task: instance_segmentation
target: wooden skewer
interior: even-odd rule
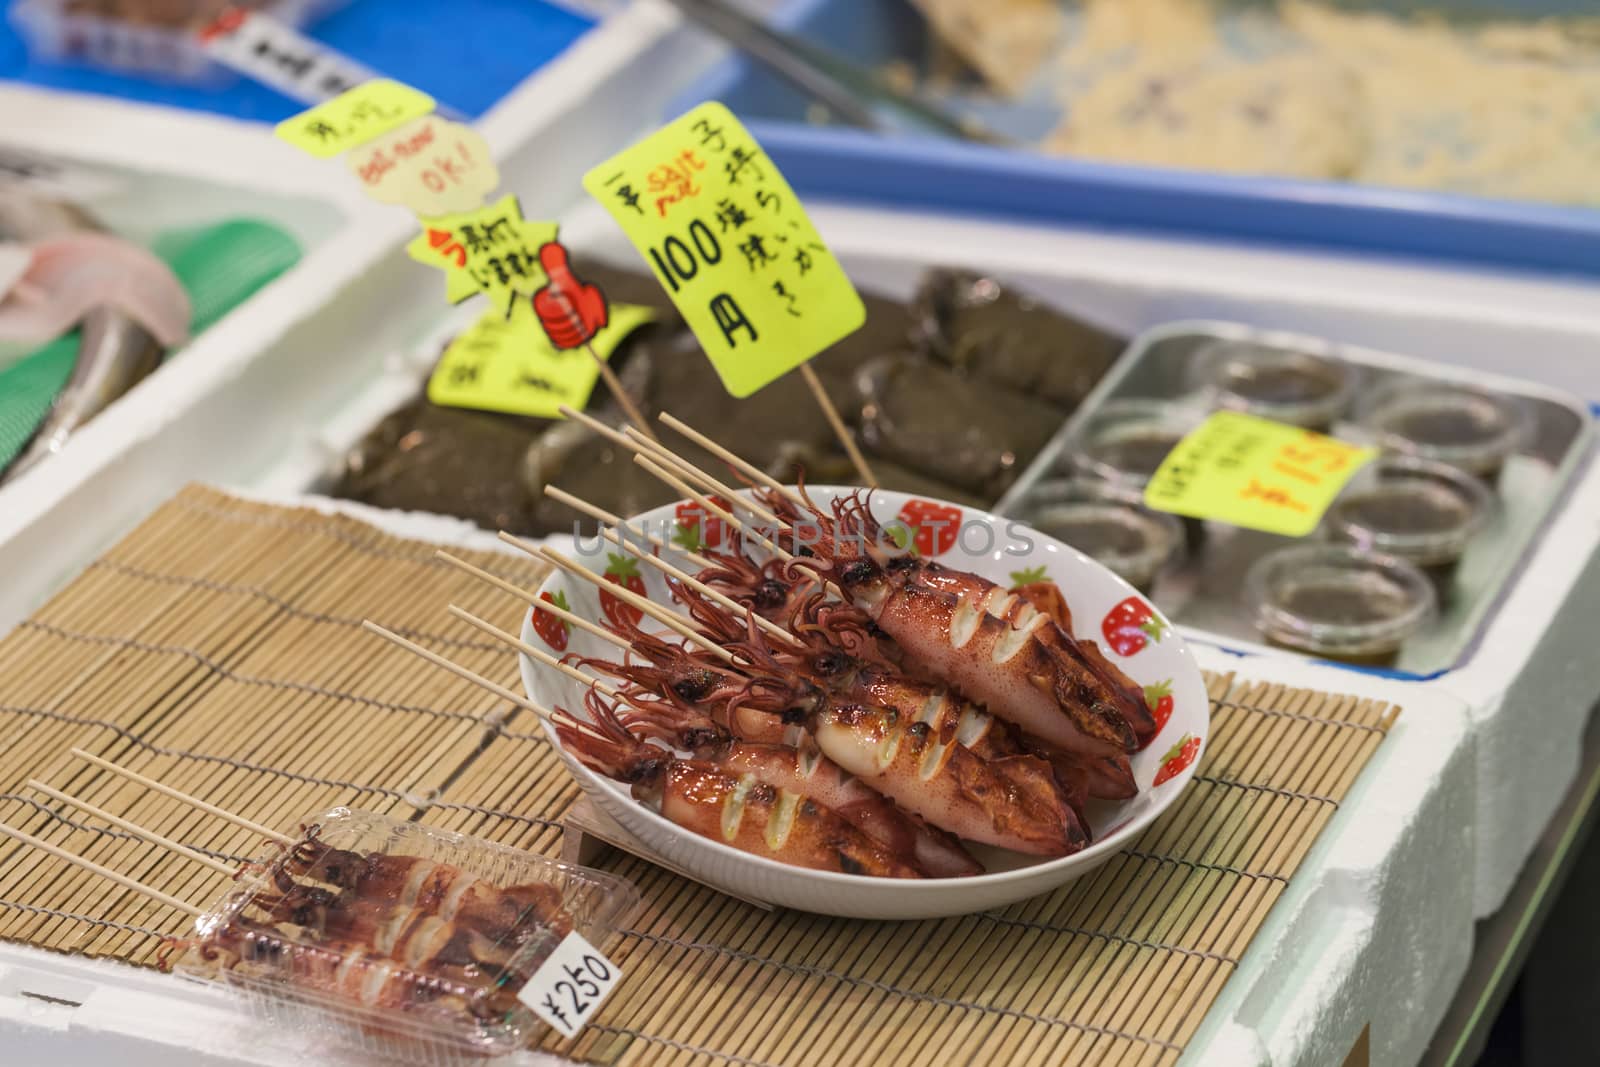
[[[593,687],[608,697],[619,700],[620,694],[615,689],[601,680],[588,674],[533,646],[452,604],[448,609],[451,614],[498,641],[525,654],[538,661],[567,675],[582,684]]]
[[[596,352],[591,343],[586,342],[584,347],[598,369],[609,390],[621,406],[629,419],[646,434],[650,435],[645,418],[629,396],[619,378],[604,359]]]
[[[809,388],[839,441],[868,488],[876,489],[880,486],[875,475],[857,445],[852,435],[809,361],[800,365],[801,376]]]
[[[202,909],[68,851],[36,837],[0,823],[0,833],[83,868],[126,888],[142,894],[157,902],[194,917],[204,914]]]
[[[434,554],[439,558],[537,608],[573,625],[603,640],[624,648],[629,646],[624,639],[601,626],[550,602],[538,599],[537,595],[502,579],[470,563],[440,550]]]
[[[614,443],[639,455],[649,453],[669,462],[676,468],[682,470],[701,484],[709,486],[712,493],[719,493],[765,520],[779,527],[788,527],[776,515],[763,508],[668,449],[655,439],[616,430],[593,418],[563,405],[559,410],[569,418],[579,421]],[[621,525],[616,520],[611,525]]]
[[[806,647],[786,630],[698,580],[693,576],[631,545],[613,530],[603,530],[600,535],[632,555],[698,592],[739,616],[754,620],[757,626],[775,638],[794,647]]]
[[[798,507],[805,508],[807,504],[797,491],[785,485],[762,470],[669,413],[663,411],[658,417],[664,423],[682,435],[741,471],[746,475],[776,491]]]
[[[640,454],[635,456],[635,462],[673,489],[685,493],[688,497],[745,536],[764,547],[776,557],[785,561],[794,560],[794,556],[773,542],[758,534],[746,530],[745,526],[729,512],[720,508],[708,499],[698,494],[686,484],[656,464],[651,458]],[[823,587],[830,595],[848,603],[850,599],[837,584],[830,580],[823,582]],[[786,525],[779,521],[778,525]]]
[[[228,864],[124,819],[85,801],[56,790],[40,780],[30,778],[26,783],[29,787],[56,800],[78,808],[128,832],[142,839],[164,847],[197,863],[230,877],[235,873],[235,869]]]
[[[688,625],[675,613],[606,580],[602,576],[549,548],[523,545],[524,549],[542,556],[564,570],[593,584],[598,588],[614,595],[703,649],[731,664],[736,661],[734,655]],[[520,543],[509,535],[502,533],[501,537],[512,543]]]
[[[215,816],[231,822],[265,838],[287,845],[296,842],[295,838],[280,833],[244,817],[215,806],[139,773],[113,763],[75,746],[70,751],[74,756]]]
[[[745,525],[730,512],[696,491],[678,476],[659,464],[650,456],[640,453],[635,456],[635,463],[674,490],[683,494],[701,508],[751,540],[760,545],[777,557],[785,561],[792,560],[793,556],[773,541],[746,529]]]
[[[735,660],[731,653],[685,623],[679,614],[604,578],[579,564],[547,548],[526,542],[502,530],[498,535],[499,539],[529,554],[547,561],[555,561],[556,566],[586,580],[627,603],[674,632],[731,663]],[[542,600],[538,605],[542,611],[552,606]],[[611,634],[607,639],[615,643],[620,639]]]
[[[677,470],[684,475],[750,512],[776,528],[788,528],[790,524],[783,521],[773,512],[703,470],[658,442],[648,442],[630,429],[625,432],[632,442],[636,453],[650,452],[668,466]]]
[[[567,419],[578,422],[615,444],[636,452],[636,447],[619,431],[592,416],[567,405],[561,405],[557,410]]]
[[[389,630],[369,620],[363,620],[363,628],[478,686],[532,713],[543,721],[552,725],[561,724],[582,726],[581,721],[564,719],[543,706]],[[601,736],[598,732],[590,729],[590,733]]]
[[[627,526],[627,522],[618,516],[553,485],[545,485],[544,490],[545,495],[587,515],[602,523],[617,527]],[[648,542],[665,551],[670,550],[680,554],[696,567],[705,568],[712,566],[711,561],[696,553],[665,541],[646,529],[642,534]]]
[[[586,337],[583,346],[609,390],[632,422],[650,436],[644,417],[628,395],[620,380],[604,358],[600,356],[593,346],[592,337]],[[584,323],[565,292],[552,285],[548,291],[580,335],[587,333]]]
[[[774,489],[800,507],[809,510],[810,505],[797,493],[664,411],[660,417],[678,431]],[[688,493],[700,506],[712,510],[721,519],[743,533],[745,527],[724,510],[695,494],[682,483],[667,477],[640,455],[636,457],[636,462],[679,491]],[[681,470],[697,472],[701,481],[721,485],[680,456],[658,444],[652,451],[666,458]],[[777,528],[793,529],[792,524],[784,522],[780,517],[743,496],[736,496],[741,504]],[[766,539],[750,534],[756,540],[782,559],[791,560],[793,556]],[[846,602],[851,599],[830,579],[822,584],[830,594]]]

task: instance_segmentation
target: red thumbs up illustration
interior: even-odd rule
[[[545,331],[556,348],[562,350],[575,348],[588,341],[608,323],[606,298],[597,285],[582,283],[570,270],[567,251],[558,241],[543,244],[539,251],[540,262],[549,278],[548,284],[533,295],[533,307]]]

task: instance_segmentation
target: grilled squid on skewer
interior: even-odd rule
[[[871,634],[871,623],[859,609],[816,595],[804,599],[789,622],[789,631],[805,645],[804,652],[771,644],[751,626],[742,641],[726,644],[754,668],[763,667],[775,676],[801,676],[845,702],[865,703],[893,709],[905,720],[926,723],[945,744],[953,740],[987,761],[1033,753],[1049,762],[1087,833],[1082,797],[1120,799],[1136,795],[1131,765],[1125,753],[1088,757],[1065,751],[1039,739],[1017,736],[1015,729],[943,685],[912,678],[891,664],[899,657],[883,649],[888,640]],[[721,609],[705,603],[697,608],[698,617]]]
[[[901,810],[895,803],[851,776],[814,749],[723,741],[714,751],[715,761],[726,769],[756,776],[760,781],[810,798],[827,807],[895,855],[902,857],[930,877],[952,877],[982,873],[982,868],[952,836]]]
[[[900,810],[891,800],[850,776],[819,752],[798,726],[786,725],[780,713],[742,707],[732,722],[731,736],[708,741],[703,730],[674,731],[670,722],[649,723],[647,713],[637,711],[627,727],[696,751],[699,757],[737,775],[753,775],[760,781],[807,797],[826,807],[891,852],[933,878],[981,873],[982,869],[952,835]],[[621,724],[622,715],[602,706],[599,696],[591,696],[588,706],[599,720],[611,715]],[[797,744],[775,744],[762,741],[774,727],[792,735]],[[768,722],[749,733],[742,732],[744,725],[761,718]],[[779,700],[790,711],[795,705]]]
[[[832,705],[808,718],[807,725],[824,754],[880,792],[931,823],[967,839],[1035,855],[1067,855],[1088,845],[1088,833],[1061,793],[1047,764],[1029,755],[986,761],[955,741],[942,742],[925,722],[906,722],[894,710],[862,704]]]
[[[538,881],[501,888],[453,865],[411,855],[332,848],[319,839],[319,826],[311,825],[297,842],[286,842],[274,858],[240,869],[258,872],[265,883],[243,895],[233,909],[197,927],[195,936],[164,943],[157,960],[167,970],[182,953],[206,973],[222,971],[379,1011],[458,1015],[494,1024],[519,1008],[515,993],[543,960],[542,945],[554,946],[575,926],[558,887]]]
[[[514,991],[522,982],[496,983],[496,973],[488,970],[464,971],[424,958],[412,966],[375,952],[361,943],[332,940],[316,945],[297,944],[281,935],[271,924],[237,914],[199,938],[166,941],[157,957],[161,968],[170,970],[177,955],[189,951],[208,968],[271,981],[287,981],[303,992],[315,993],[360,1007],[398,1013],[420,1011],[454,1013],[491,1021],[502,1017],[519,1004]]]
[[[368,950],[413,969],[426,965],[461,973],[476,968],[505,968],[520,949],[552,935],[558,938],[571,930],[571,919],[561,909],[555,887],[517,887],[517,891],[503,893],[472,878],[458,878],[442,899],[425,895],[387,900],[335,892],[322,886],[298,883],[284,875],[274,879],[278,894],[260,893],[250,903],[270,921],[295,925],[317,940],[361,944]],[[445,866],[423,860],[417,867],[423,872]]]
[[[831,517],[816,509],[812,521],[824,530],[813,556],[790,560],[783,569],[798,582],[809,574],[825,577],[843,589],[904,652],[909,666],[946,681],[1025,730],[1058,747],[1094,757],[1135,750],[1139,740],[1125,713],[1126,696],[1103,681],[1073,649],[1075,642],[1029,603],[988,582],[943,569],[930,573],[927,562],[890,553],[862,498],[855,495],[834,502]]]
[[[587,702],[594,721],[584,722],[566,714],[566,721],[555,726],[563,745],[594,771],[631,784],[634,797],[685,829],[752,854],[805,868],[882,877],[916,878],[922,875],[911,863],[895,855],[837,813],[805,795],[762,781],[755,773],[705,759],[683,759],[666,750],[639,740],[622,727],[592,691]]]
[[[364,853],[328,847],[318,839],[318,827],[310,826],[272,873],[272,879],[287,907],[303,904],[315,882],[334,888],[333,898],[342,905],[367,909],[399,908],[448,921],[457,920],[497,937],[518,926],[536,923],[558,930],[562,935],[571,930],[571,919],[562,908],[561,893],[553,886],[540,883],[500,887],[474,877],[455,866],[418,857],[376,851]]]
[[[999,759],[984,759],[959,742],[918,719],[926,700],[911,713],[869,702],[843,699],[824,690],[821,682],[849,690],[841,675],[854,660],[842,651],[826,649],[819,634],[811,634],[817,658],[837,660],[836,670],[809,664],[796,648],[786,653],[792,662],[784,664],[746,617],[746,642],[726,645],[738,653],[751,684],[739,701],[740,712],[770,712],[769,719],[805,726],[825,756],[904,808],[940,829],[967,839],[1033,854],[1066,855],[1090,843],[1084,820],[1055,782],[1049,764],[1019,749]],[[725,610],[684,589],[694,616],[708,619]],[[599,669],[623,674],[625,666],[594,664]],[[715,626],[728,633],[735,625],[730,617]],[[729,721],[734,736],[753,739],[740,733],[738,721]],[[805,677],[807,668],[819,672],[817,683]]]
[[[660,738],[671,737],[683,747],[694,749],[731,733],[745,740],[778,745],[792,741],[791,731],[781,721],[746,705],[752,693],[769,683],[732,670],[700,650],[673,644],[634,625],[615,625],[611,626],[645,662],[617,662],[598,657],[569,656],[575,663],[630,683],[634,688],[624,693],[628,708],[617,711],[622,726]],[[784,706],[808,699],[802,688],[782,683]]]

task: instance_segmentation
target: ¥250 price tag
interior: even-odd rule
[[[1377,449],[1355,446],[1309,430],[1235,412],[1216,412],[1182,440],[1166,458],[1145,489],[1145,503],[1154,509],[1294,537],[1311,534],[1332,502],[1358,469],[1377,455]]]
[[[705,350],[730,394],[743,398],[800,365],[865,323],[865,307],[835,257],[828,251],[787,182],[756,141],[725,106],[711,101],[698,107],[585,174],[584,188],[607,208],[651,266]]]
[[[583,349],[557,350],[533,311],[525,304],[517,304],[509,318],[497,310],[490,310],[449,345],[429,380],[426,397],[434,404],[554,419],[562,418],[558,409],[564,404],[583,411],[601,373],[594,359]],[[624,338],[636,328],[656,318],[651,308],[619,304],[610,306],[608,323],[594,334],[591,345],[597,357],[608,360]]]
[[[575,1036],[609,995],[622,976],[621,971],[577,933],[568,934],[518,994],[518,998],[540,1018],[568,1039]]]

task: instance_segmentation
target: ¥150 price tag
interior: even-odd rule
[[[1377,449],[1357,446],[1311,431],[1238,412],[1215,412],[1172,450],[1146,487],[1144,502],[1153,509],[1293,537],[1305,536],[1315,530],[1324,513],[1357,470],[1377,455]]]
[[[540,1018],[568,1039],[575,1036],[609,995],[622,976],[620,969],[608,960],[575,931],[568,934],[518,994],[518,998]]]
[[[705,350],[731,395],[746,397],[859,328],[865,322],[865,307],[835,257],[828,251],[784,177],[727,107],[711,101],[700,106],[585,174],[584,186],[618,222],[657,275]]]
[[[562,418],[558,409],[564,404],[583,411],[601,374],[595,360],[583,349],[557,350],[534,312],[525,304],[517,304],[509,317],[491,308],[475,324],[451,342],[428,381],[427,396],[432,404],[554,419]],[[629,333],[656,317],[648,307],[619,304],[610,307],[608,323],[594,334],[591,345],[598,358],[608,359]]]

